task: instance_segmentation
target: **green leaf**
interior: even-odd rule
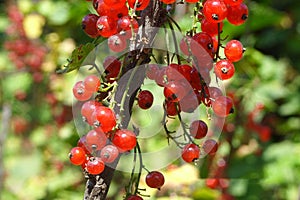
[[[89,54],[95,47],[95,44],[91,43],[88,43],[84,45],[81,45],[72,51],[71,57],[66,65],[64,65],[62,69],[57,70],[57,73],[62,74],[60,73],[65,73],[70,72],[74,70],[78,70],[82,64],[83,62]]]

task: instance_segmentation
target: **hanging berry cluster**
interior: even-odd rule
[[[128,88],[133,80],[133,76],[129,78],[120,101],[116,100],[115,94],[119,87],[118,81],[128,70],[129,65],[134,74],[139,68],[139,64],[148,64],[142,76],[154,81],[158,86],[163,88],[164,101],[162,105],[164,112],[163,125],[168,139],[172,140],[181,150],[181,157],[186,162],[191,163],[206,155],[213,155],[217,152],[218,144],[213,133],[209,134],[208,122],[212,115],[219,119],[223,119],[233,112],[233,103],[230,97],[225,96],[220,88],[212,85],[211,78],[213,73],[218,81],[230,79],[234,75],[235,69],[233,63],[238,61],[242,58],[244,51],[243,45],[237,40],[231,40],[224,46],[220,43],[225,40],[221,37],[223,22],[226,18],[232,25],[242,25],[248,17],[248,9],[242,0],[209,0],[203,1],[185,0],[189,3],[194,3],[194,25],[178,43],[173,33],[175,46],[179,47],[177,54],[182,54],[188,58],[184,59],[180,56],[175,54],[171,57],[167,51],[164,66],[151,62],[152,50],[142,48],[138,51],[126,52],[121,57],[107,56],[102,63],[104,72],[99,75],[89,75],[83,80],[76,83],[73,88],[74,97],[80,102],[82,119],[90,126],[91,130],[84,134],[79,140],[77,146],[72,149],[69,155],[71,162],[75,165],[81,165],[84,171],[89,175],[102,176],[105,172],[106,166],[112,166],[111,163],[117,163],[122,154],[130,151],[134,152],[134,164],[129,185],[126,189],[125,199],[143,199],[139,185],[142,169],[148,172],[145,182],[149,187],[161,189],[165,181],[162,173],[157,171],[148,171],[143,164],[141,150],[138,141],[139,130],[135,127],[131,131],[128,125],[123,123],[124,102],[128,95]],[[144,37],[140,31],[146,26],[145,17],[153,17],[153,22],[164,27],[166,23],[173,32],[175,27],[181,32],[180,26],[171,17],[171,4],[177,5],[174,0],[126,0],[117,1],[105,0],[93,0],[93,6],[97,14],[87,14],[82,21],[82,27],[86,34],[92,38],[107,38],[107,44],[112,52],[123,52],[129,45],[143,43],[147,44],[151,42],[151,38]],[[154,97],[151,91],[142,89],[142,80],[135,93],[133,98],[141,109],[148,109],[153,105]],[[207,109],[207,119],[195,119],[188,126],[181,117],[181,113],[193,113],[201,105]],[[167,120],[177,118],[183,131],[183,135],[175,137],[169,129]],[[135,165],[139,166],[138,175],[134,179]],[[225,58],[221,58],[220,50],[224,51]],[[100,73],[98,66],[92,66]]]

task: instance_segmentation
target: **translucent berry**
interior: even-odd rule
[[[129,17],[131,16],[124,16],[118,20],[117,25],[117,29],[121,36],[127,39],[131,38],[132,34],[132,29],[135,32],[137,32],[139,26],[137,20],[134,18]]]
[[[89,14],[85,16],[82,20],[82,28],[87,35],[93,38],[97,37],[99,36],[96,25],[97,21],[99,17],[100,16],[98,16],[94,14]]]
[[[244,1],[242,0],[224,0],[225,4],[227,4],[229,6],[235,6],[240,4]]]
[[[180,107],[178,103],[165,100],[164,105],[163,104],[166,114],[169,116],[173,116],[177,115],[181,111]]]
[[[123,151],[123,152],[132,150],[136,145],[137,139],[136,141],[136,136],[132,131],[124,129],[118,129],[113,136],[112,141],[112,142],[115,146],[119,148],[119,150]]]
[[[127,43],[124,37],[120,37],[122,36],[118,34],[119,35],[113,35],[108,38],[108,46],[112,51],[117,52],[121,52],[125,50],[127,46]]]
[[[235,71],[235,69],[233,63],[228,60],[221,60],[217,62],[215,66],[214,71],[217,77],[221,79],[221,80],[225,80],[229,79],[234,75]]]
[[[163,186],[165,181],[164,177],[162,173],[157,171],[153,171],[149,173],[148,173],[145,180],[147,185],[152,188],[156,188],[159,189]]]
[[[197,121],[193,121],[190,126],[190,134],[196,139],[201,139],[205,137],[207,133],[208,129],[208,127],[206,123],[204,121],[200,120],[195,120]]]
[[[89,174],[96,175],[102,173],[105,167],[105,164],[104,163],[100,158],[96,157],[91,157],[89,161],[88,161],[86,165],[86,169]]]
[[[225,47],[224,52],[227,59],[232,62],[236,62],[240,60],[243,56],[243,52],[244,52],[243,46],[241,42],[237,40],[232,40],[228,42]]]
[[[247,20],[248,16],[248,8],[246,4],[242,3],[241,4],[234,6],[229,6],[228,9],[228,13],[227,18],[230,23],[234,25],[242,25]]]
[[[119,151],[117,147],[113,145],[108,145],[104,147],[103,148],[101,151],[100,156],[103,162],[106,163],[110,163],[114,162],[119,155]]]
[[[85,87],[85,89],[91,92],[97,92],[100,86],[101,82],[98,76],[94,75],[90,75],[88,76],[84,79],[83,83]]]
[[[104,133],[99,131],[92,130],[88,132],[86,136],[86,142],[87,146],[91,153],[92,152],[98,150],[100,150],[105,146],[107,142],[107,138],[105,134]]]
[[[79,101],[85,101],[89,99],[90,99],[93,94],[93,92],[89,91],[86,89],[84,84],[83,81],[79,81],[74,85],[73,90],[73,94],[75,98]]]
[[[219,35],[218,34],[218,23],[213,23],[209,21],[205,18],[201,21],[201,29],[202,31],[207,33],[211,36]],[[223,22],[220,22],[219,27],[220,25],[220,33],[222,32],[223,26]]]
[[[225,117],[229,115],[231,113],[233,113],[233,104],[232,99],[226,96],[218,96],[212,103],[212,108],[215,114],[220,117]]]
[[[86,102],[82,105],[81,110],[81,114],[82,116],[84,121],[86,121],[89,125],[93,125],[93,119],[92,119],[94,111],[95,111],[97,106],[101,106],[102,104],[102,103],[92,100]]]
[[[72,148],[69,154],[69,158],[71,163],[74,165],[80,165],[84,162],[86,158],[86,154],[84,149],[80,147],[76,147]]]
[[[226,18],[227,14],[227,9],[226,4],[222,1],[224,0],[208,0],[204,3],[203,8],[203,13],[206,19],[211,22],[214,23],[219,23],[223,21]]]
[[[213,139],[209,139],[205,141],[204,142],[202,145],[202,147],[205,153],[211,155],[215,154],[218,148],[218,143]]]
[[[138,104],[140,108],[144,109],[148,109],[152,106],[154,97],[153,98],[153,94],[150,91],[146,90],[144,90],[139,93],[137,99],[138,97]]]
[[[185,146],[182,151],[182,159],[186,162],[191,163],[189,162],[193,162],[199,158],[200,154],[200,148],[195,144],[189,144],[185,145]]]
[[[116,118],[114,113],[110,108],[103,106],[97,106],[95,112],[94,110],[93,117],[94,125],[96,130],[101,130],[105,133],[111,131],[116,124]]]
[[[100,17],[99,18],[97,21],[97,29],[99,34],[103,37],[109,37],[117,33],[117,26],[116,21],[108,16],[105,15]]]

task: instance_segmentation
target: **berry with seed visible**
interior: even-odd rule
[[[232,24],[237,26],[240,25],[244,24],[248,17],[248,8],[246,4],[242,3],[241,4],[234,6],[230,6],[228,7],[228,11],[227,20]]]
[[[114,162],[119,155],[119,151],[117,147],[113,145],[108,145],[104,147],[103,147],[102,151],[101,149],[100,157],[104,163],[110,163]]]
[[[73,94],[75,98],[79,101],[85,101],[91,98],[92,94],[94,93],[92,92],[87,90],[83,82],[84,81],[79,81],[74,85],[73,90]]]
[[[204,3],[203,8],[203,13],[204,15],[207,20],[213,23],[219,23],[223,21],[226,18],[227,14],[227,7],[223,0],[208,0]]]
[[[214,73],[215,71],[216,76],[222,80],[226,80],[231,78],[234,74],[235,73],[235,69],[233,63],[228,60],[221,60],[217,62],[214,68]]]

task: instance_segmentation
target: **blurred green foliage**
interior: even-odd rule
[[[226,22],[224,26],[224,33],[228,34],[228,39],[235,38],[241,40],[247,49],[243,60],[236,64],[236,74],[234,78],[226,83],[228,93],[233,93],[235,98],[238,103],[235,115],[228,118],[227,123],[234,126],[234,130],[224,132],[220,138],[232,137],[232,146],[234,150],[224,150],[229,156],[226,178],[230,178],[229,192],[235,199],[248,200],[264,199],[291,200],[299,198],[300,162],[300,75],[300,59],[299,55],[300,39],[300,2],[291,0],[284,1],[274,0],[246,1],[250,11],[248,23],[239,27],[234,27]],[[60,103],[59,110],[72,105],[71,88],[76,75],[73,73],[62,76],[51,78],[57,66],[64,64],[74,47],[92,41],[81,31],[80,23],[83,16],[92,10],[89,2],[74,0],[69,1],[59,0],[53,1],[47,0],[39,1],[21,0],[17,4],[25,16],[34,13],[45,19],[45,24],[41,26],[42,33],[38,39],[44,43],[49,50],[44,68],[45,79],[41,84],[36,84],[28,72],[18,72],[12,63],[8,59],[8,54],[4,48],[0,50],[0,106],[9,103],[12,107],[12,115],[11,126],[4,145],[4,153],[3,157],[5,170],[4,188],[0,188],[0,199],[11,200],[19,199],[26,200],[52,199],[50,200],[82,199],[85,181],[80,169],[69,164],[67,155],[70,148],[76,144],[78,136],[72,122],[66,123],[60,126],[53,115],[51,108],[48,104],[44,103],[46,94],[51,91]],[[205,186],[205,176],[196,179],[205,172],[205,162],[191,169],[177,162],[175,170],[165,169],[168,178],[174,183],[169,185],[167,192],[161,192],[151,191],[152,195],[151,199],[169,199],[174,192],[178,194],[175,199],[217,199],[222,191],[211,189]],[[271,134],[270,140],[263,142],[260,137],[261,133],[247,127],[249,115],[258,103],[263,104],[265,108],[255,116],[255,122],[260,126],[269,127]],[[109,194],[110,199],[121,199],[123,186],[126,182],[127,175],[117,173]],[[0,13],[0,41],[2,45],[6,39],[5,30],[9,23],[6,14],[6,5],[1,2]],[[19,117],[25,118],[31,125],[24,133],[16,133],[14,125]],[[145,148],[149,150],[159,148],[163,139],[159,137],[146,143]],[[138,122],[146,127],[150,119],[159,119],[157,115],[150,118],[140,110]],[[186,30],[191,22],[190,16],[186,15],[177,22]],[[26,93],[28,98],[23,102],[15,98],[17,91],[22,91]],[[186,178],[191,176],[197,177],[186,182]]]

